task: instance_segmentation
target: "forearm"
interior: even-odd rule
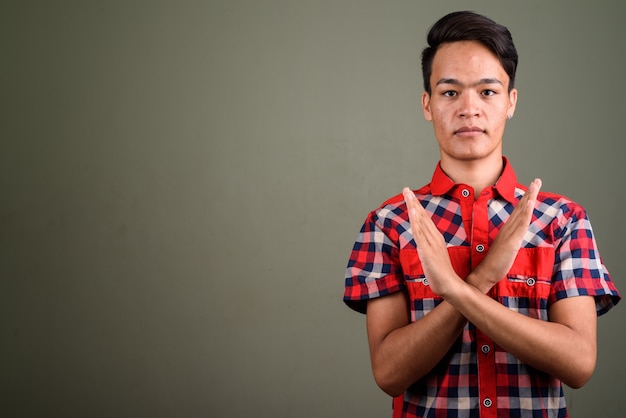
[[[524,235],[528,230],[541,181],[537,179],[530,184],[528,189],[502,227],[485,258],[470,275],[467,282],[460,279],[453,270],[443,237],[431,218],[418,201],[414,193],[405,187],[404,195],[408,210],[412,233],[418,249],[421,263],[432,291],[439,295],[462,315],[484,332],[496,343],[521,361],[550,374],[573,387],[579,387],[590,377],[595,366],[596,354],[596,315],[594,301],[591,297],[566,298],[554,303],[549,312],[550,322],[528,317],[508,308],[484,294],[510,270],[522,244]],[[416,334],[422,339],[430,336]]]
[[[370,344],[372,367],[376,382],[385,392],[392,396],[396,396],[402,393],[412,384],[428,373],[445,355],[461,333],[467,321],[461,314],[446,301],[442,301],[435,309],[417,321],[391,331],[379,344],[374,346]]]
[[[466,318],[450,304],[444,300],[428,314],[416,321],[408,324],[408,315],[404,320],[405,325],[395,328],[386,334],[377,329],[376,321],[380,321],[381,315],[389,314],[391,305],[381,307],[388,312],[373,314],[377,308],[376,304],[368,305],[368,333],[375,335],[370,335],[370,345],[372,366],[376,381],[383,390],[392,396],[401,393],[409,386],[431,371],[436,364],[443,358],[461,334],[467,322]],[[466,282],[486,293],[492,288],[490,282],[476,273],[471,273]],[[382,338],[377,339],[375,334],[379,334]]]
[[[576,327],[557,322],[545,321],[526,316],[508,308],[482,293],[475,288],[459,281],[455,289],[445,296],[446,300],[466,318],[493,340],[498,345],[521,361],[535,368],[543,371],[561,380],[568,385],[575,388],[583,385],[592,374],[596,362],[595,325],[595,309],[592,298],[573,298],[579,308],[568,308],[571,312],[555,313],[555,316],[564,317],[575,311],[581,322],[589,325]],[[571,300],[560,306],[561,311],[566,304],[573,305]]]

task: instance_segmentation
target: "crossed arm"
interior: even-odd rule
[[[592,375],[596,360],[596,315],[594,298],[587,296],[567,298],[554,303],[550,309],[550,322],[528,317],[509,309],[485,295],[511,268],[531,219],[532,212],[541,183],[535,179],[502,229],[484,260],[464,281],[453,270],[442,235],[409,189],[404,191],[414,238],[419,249],[420,260],[432,290],[444,299],[435,309],[416,322],[410,323],[407,295],[401,292],[368,301],[367,327],[373,373],[377,384],[391,396],[398,396],[409,386],[430,371],[443,357],[459,336],[468,320],[472,322],[497,344],[520,360],[561,380],[572,388],[581,387]]]

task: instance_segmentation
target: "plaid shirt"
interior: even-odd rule
[[[523,363],[501,348],[472,324],[468,322],[461,336],[440,363],[427,375],[412,385],[404,394],[394,400],[394,417],[567,417],[561,381]],[[490,291],[489,296],[511,309],[533,318],[549,321],[549,307],[562,298],[584,295],[594,296],[598,315],[605,313],[619,301],[620,296],[601,260],[589,221],[583,208],[565,197],[540,191],[531,223],[515,262],[507,276]],[[354,245],[346,272],[344,302],[352,308],[364,314],[367,300],[400,291],[409,292],[411,321],[417,321],[436,307],[443,300],[430,290],[418,257],[402,195],[397,195],[369,214]],[[453,182],[438,165],[431,183],[414,192],[445,238],[453,266],[458,275],[464,278],[482,261],[501,227],[527,188],[517,183],[515,173],[504,157],[504,170],[496,185],[486,189],[477,198],[471,187]]]

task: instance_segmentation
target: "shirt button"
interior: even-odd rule
[[[461,193],[463,197],[467,198],[468,196],[469,198],[470,193],[468,189],[463,189]]]
[[[492,406],[492,402],[490,398],[486,398],[483,400],[483,404],[486,408],[490,408]]]
[[[428,279],[426,278],[424,278],[422,282],[424,286],[428,286],[429,284]]]
[[[488,344],[487,346],[486,344],[481,347],[481,351],[485,354],[488,354],[490,352],[490,348]]]
[[[477,252],[481,253],[485,250],[485,246],[482,244],[478,244],[475,248]]]
[[[526,284],[529,286],[534,286],[536,282],[536,280],[535,279],[531,277],[526,280]]]

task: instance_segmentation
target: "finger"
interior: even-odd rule
[[[415,229],[423,223],[424,211],[421,205],[413,192],[408,188],[404,188],[403,193],[409,216],[409,220],[414,233],[419,233],[419,227],[417,231]]]
[[[540,183],[538,185],[538,179],[534,179],[529,185],[527,189],[527,190],[519,201],[517,206],[521,206],[519,207],[522,208],[526,207],[528,202],[531,201],[535,200],[538,192],[538,187]]]
[[[432,221],[425,211],[413,192],[408,188],[404,188],[403,193],[407,207],[412,232],[418,246],[423,246],[432,242],[433,226]]]
[[[540,179],[536,178],[529,185],[528,189],[522,197],[511,215],[511,221],[515,222],[517,220],[524,222],[532,215],[532,211],[536,202],[539,190],[542,184]]]
[[[523,197],[523,200],[519,202],[522,206],[520,207],[521,215],[520,215],[522,222],[526,224],[529,223],[537,200],[538,194],[542,184],[541,179],[535,178],[530,184],[527,191]]]
[[[536,201],[539,191],[542,185],[542,182],[540,178],[536,178],[531,183],[526,194],[528,195],[528,200],[534,202]]]
[[[414,193],[407,187],[403,188],[403,193],[404,199],[408,209],[409,215],[416,215],[418,211],[418,205],[420,209],[422,207],[420,206]]]
[[[413,192],[407,187],[404,187],[403,190],[403,195],[405,202],[407,205],[413,200],[414,196]]]
[[[430,216],[424,209],[421,204],[412,191],[405,188],[403,191],[409,212],[409,217],[412,233],[418,247],[423,248],[427,247],[438,248],[445,247],[445,242],[441,233],[435,225]]]
[[[419,210],[422,209],[417,199],[414,194],[409,188],[405,187],[403,190],[403,194],[409,216],[409,220],[414,237],[414,238],[418,239],[421,229],[418,225],[421,223],[420,218],[420,214]]]
[[[509,238],[515,239],[521,239],[523,235],[526,231],[531,221],[534,208],[541,185],[541,179],[535,179],[530,183],[527,191],[517,204],[506,223],[501,230],[498,236],[500,241],[505,241]]]

